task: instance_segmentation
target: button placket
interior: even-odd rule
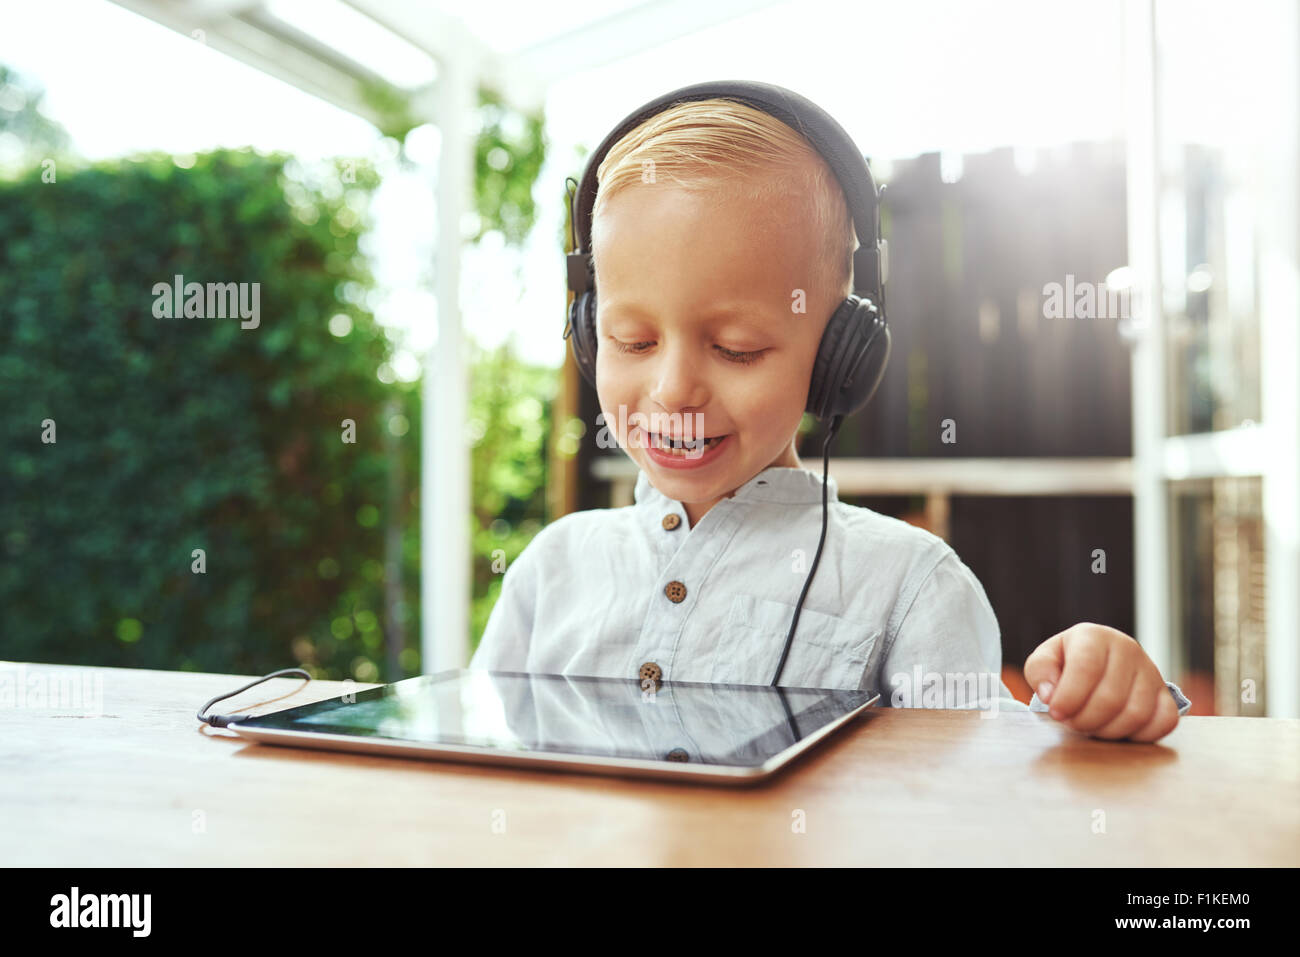
[[[688,762],[699,760],[700,750],[698,744],[686,730],[679,700],[675,694],[638,711],[647,741],[653,742],[655,750],[661,760]],[[656,662],[646,662],[641,666],[646,676],[643,680],[643,689],[660,670]]]
[[[660,683],[668,669],[678,662],[684,625],[683,619],[696,605],[688,582],[703,580],[725,551],[738,527],[738,521],[728,501],[718,502],[714,508],[716,516],[696,533],[679,512],[667,512],[676,504],[664,500],[657,503],[664,511],[658,511],[659,529],[649,526],[650,533],[662,557],[661,573],[668,581],[660,586],[661,596],[653,596],[648,606],[636,652],[629,665],[639,669],[641,663],[668,663],[660,667]],[[689,673],[696,665],[688,660],[685,664]],[[674,534],[680,528],[682,535]]]

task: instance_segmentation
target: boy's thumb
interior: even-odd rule
[[[1026,660],[1023,673],[1026,680],[1044,704],[1050,703],[1050,699],[1060,679],[1064,665],[1064,646],[1061,633],[1050,638],[1035,649]]]

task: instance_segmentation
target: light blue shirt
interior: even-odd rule
[[[684,506],[660,493],[641,471],[632,506],[575,512],[546,525],[505,572],[502,590],[469,668],[632,678],[657,673],[662,680],[768,685],[773,679],[798,598],[817,549],[822,517],[822,477],[806,468],[767,468],[713,506],[691,529]],[[1027,710],[1000,681],[1002,658],[999,626],[981,584],[943,540],[915,526],[838,500],[835,479],[828,477],[829,522],[820,563],[805,600],[780,681],[782,686],[879,691],[879,706]],[[1174,683],[1166,682],[1183,715],[1191,705]],[[1028,710],[1048,711],[1034,694]]]

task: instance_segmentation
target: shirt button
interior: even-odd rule
[[[645,662],[640,667],[638,676],[643,682],[649,680],[654,682],[657,686],[662,676],[662,668],[654,662]]]
[[[680,523],[680,517],[674,513],[670,513],[665,515],[661,522],[663,529],[671,531],[678,527]]]
[[[676,748],[667,753],[666,759],[670,761],[681,762],[689,762],[689,754],[684,748]]]
[[[665,593],[668,598],[675,603],[679,603],[685,599],[687,591],[686,587],[681,581],[671,581],[665,588]]]

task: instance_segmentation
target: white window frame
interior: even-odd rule
[[[1161,110],[1158,85],[1157,0],[1133,0],[1126,6],[1127,168],[1129,259],[1140,294],[1134,298],[1136,338],[1132,366],[1132,384],[1136,626],[1138,638],[1162,672],[1169,673],[1175,648],[1172,641],[1174,545],[1169,522],[1170,482],[1198,478],[1257,476],[1262,478],[1267,578],[1265,711],[1269,717],[1300,717],[1300,136],[1300,5],[1275,2],[1279,30],[1261,41],[1287,44],[1293,71],[1283,88],[1266,91],[1276,123],[1280,161],[1271,166],[1273,180],[1260,186],[1271,201],[1259,206],[1261,381],[1261,425],[1195,435],[1168,436],[1166,398],[1169,379],[1165,358],[1165,318],[1162,312],[1159,153]]]

